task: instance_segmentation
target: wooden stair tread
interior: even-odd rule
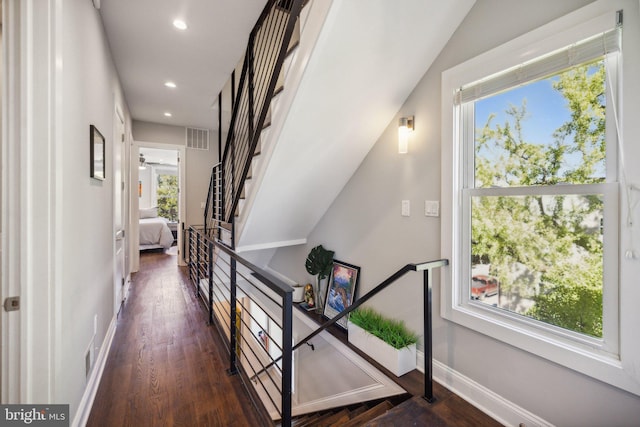
[[[300,423],[296,423],[296,427],[308,427],[315,426],[315,422],[316,423],[321,419],[322,415],[318,413],[313,413],[315,414],[308,415],[304,421]]]
[[[299,45],[299,39],[294,42],[290,44],[287,50],[286,55],[287,57],[291,55],[296,50]]]
[[[386,400],[379,404],[358,415],[342,425],[342,427],[357,427],[362,425],[368,421],[380,416],[385,413],[393,407],[392,403]]]
[[[346,408],[342,410],[324,417],[315,424],[315,427],[329,427],[339,425],[349,420],[350,418],[349,412]]]
[[[431,404],[419,396],[415,396],[365,424],[368,427],[379,427],[393,425],[404,425],[438,427],[454,426],[461,427],[492,427],[501,425],[489,416],[466,402],[457,395],[452,395],[448,398]],[[460,416],[460,407],[465,407],[464,417]]]

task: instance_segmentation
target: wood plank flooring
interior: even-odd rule
[[[133,276],[129,295],[121,310],[113,343],[87,426],[260,426],[265,424],[254,408],[238,376],[227,376],[228,355],[215,327],[206,325],[207,315],[201,303],[196,299],[185,268],[176,267],[176,256],[169,253],[142,253],[140,271]],[[369,426],[473,426],[492,427],[501,425],[439,384],[434,383],[435,404],[430,405],[417,396],[387,411],[374,421],[369,421]],[[422,391],[422,374],[416,371],[402,377],[402,386],[412,394],[419,395]],[[364,420],[352,425],[364,425]],[[345,333],[334,331],[339,337]]]
[[[206,325],[206,313],[194,296],[193,288],[189,283],[186,269],[177,267],[175,256],[159,252],[142,254],[140,272],[134,274],[128,298],[121,310],[113,343],[87,426],[257,426],[261,425],[240,381],[239,376],[227,377],[228,357],[215,328]]]

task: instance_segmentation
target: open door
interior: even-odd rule
[[[125,291],[125,249],[126,241],[125,236],[126,200],[126,190],[125,175],[126,167],[125,132],[124,117],[121,110],[116,103],[114,115],[114,141],[113,145],[114,149],[113,164],[114,223],[114,314],[118,313],[120,307],[126,296]]]

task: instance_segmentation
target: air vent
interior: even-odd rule
[[[202,129],[192,128],[186,127],[186,139],[188,148],[203,150],[209,150],[209,129]]]

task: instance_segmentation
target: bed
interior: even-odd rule
[[[169,220],[157,216],[157,208],[150,208],[146,209],[140,209],[139,230],[139,250],[159,249],[160,248],[167,249],[171,247],[174,241],[173,235],[168,225]]]

